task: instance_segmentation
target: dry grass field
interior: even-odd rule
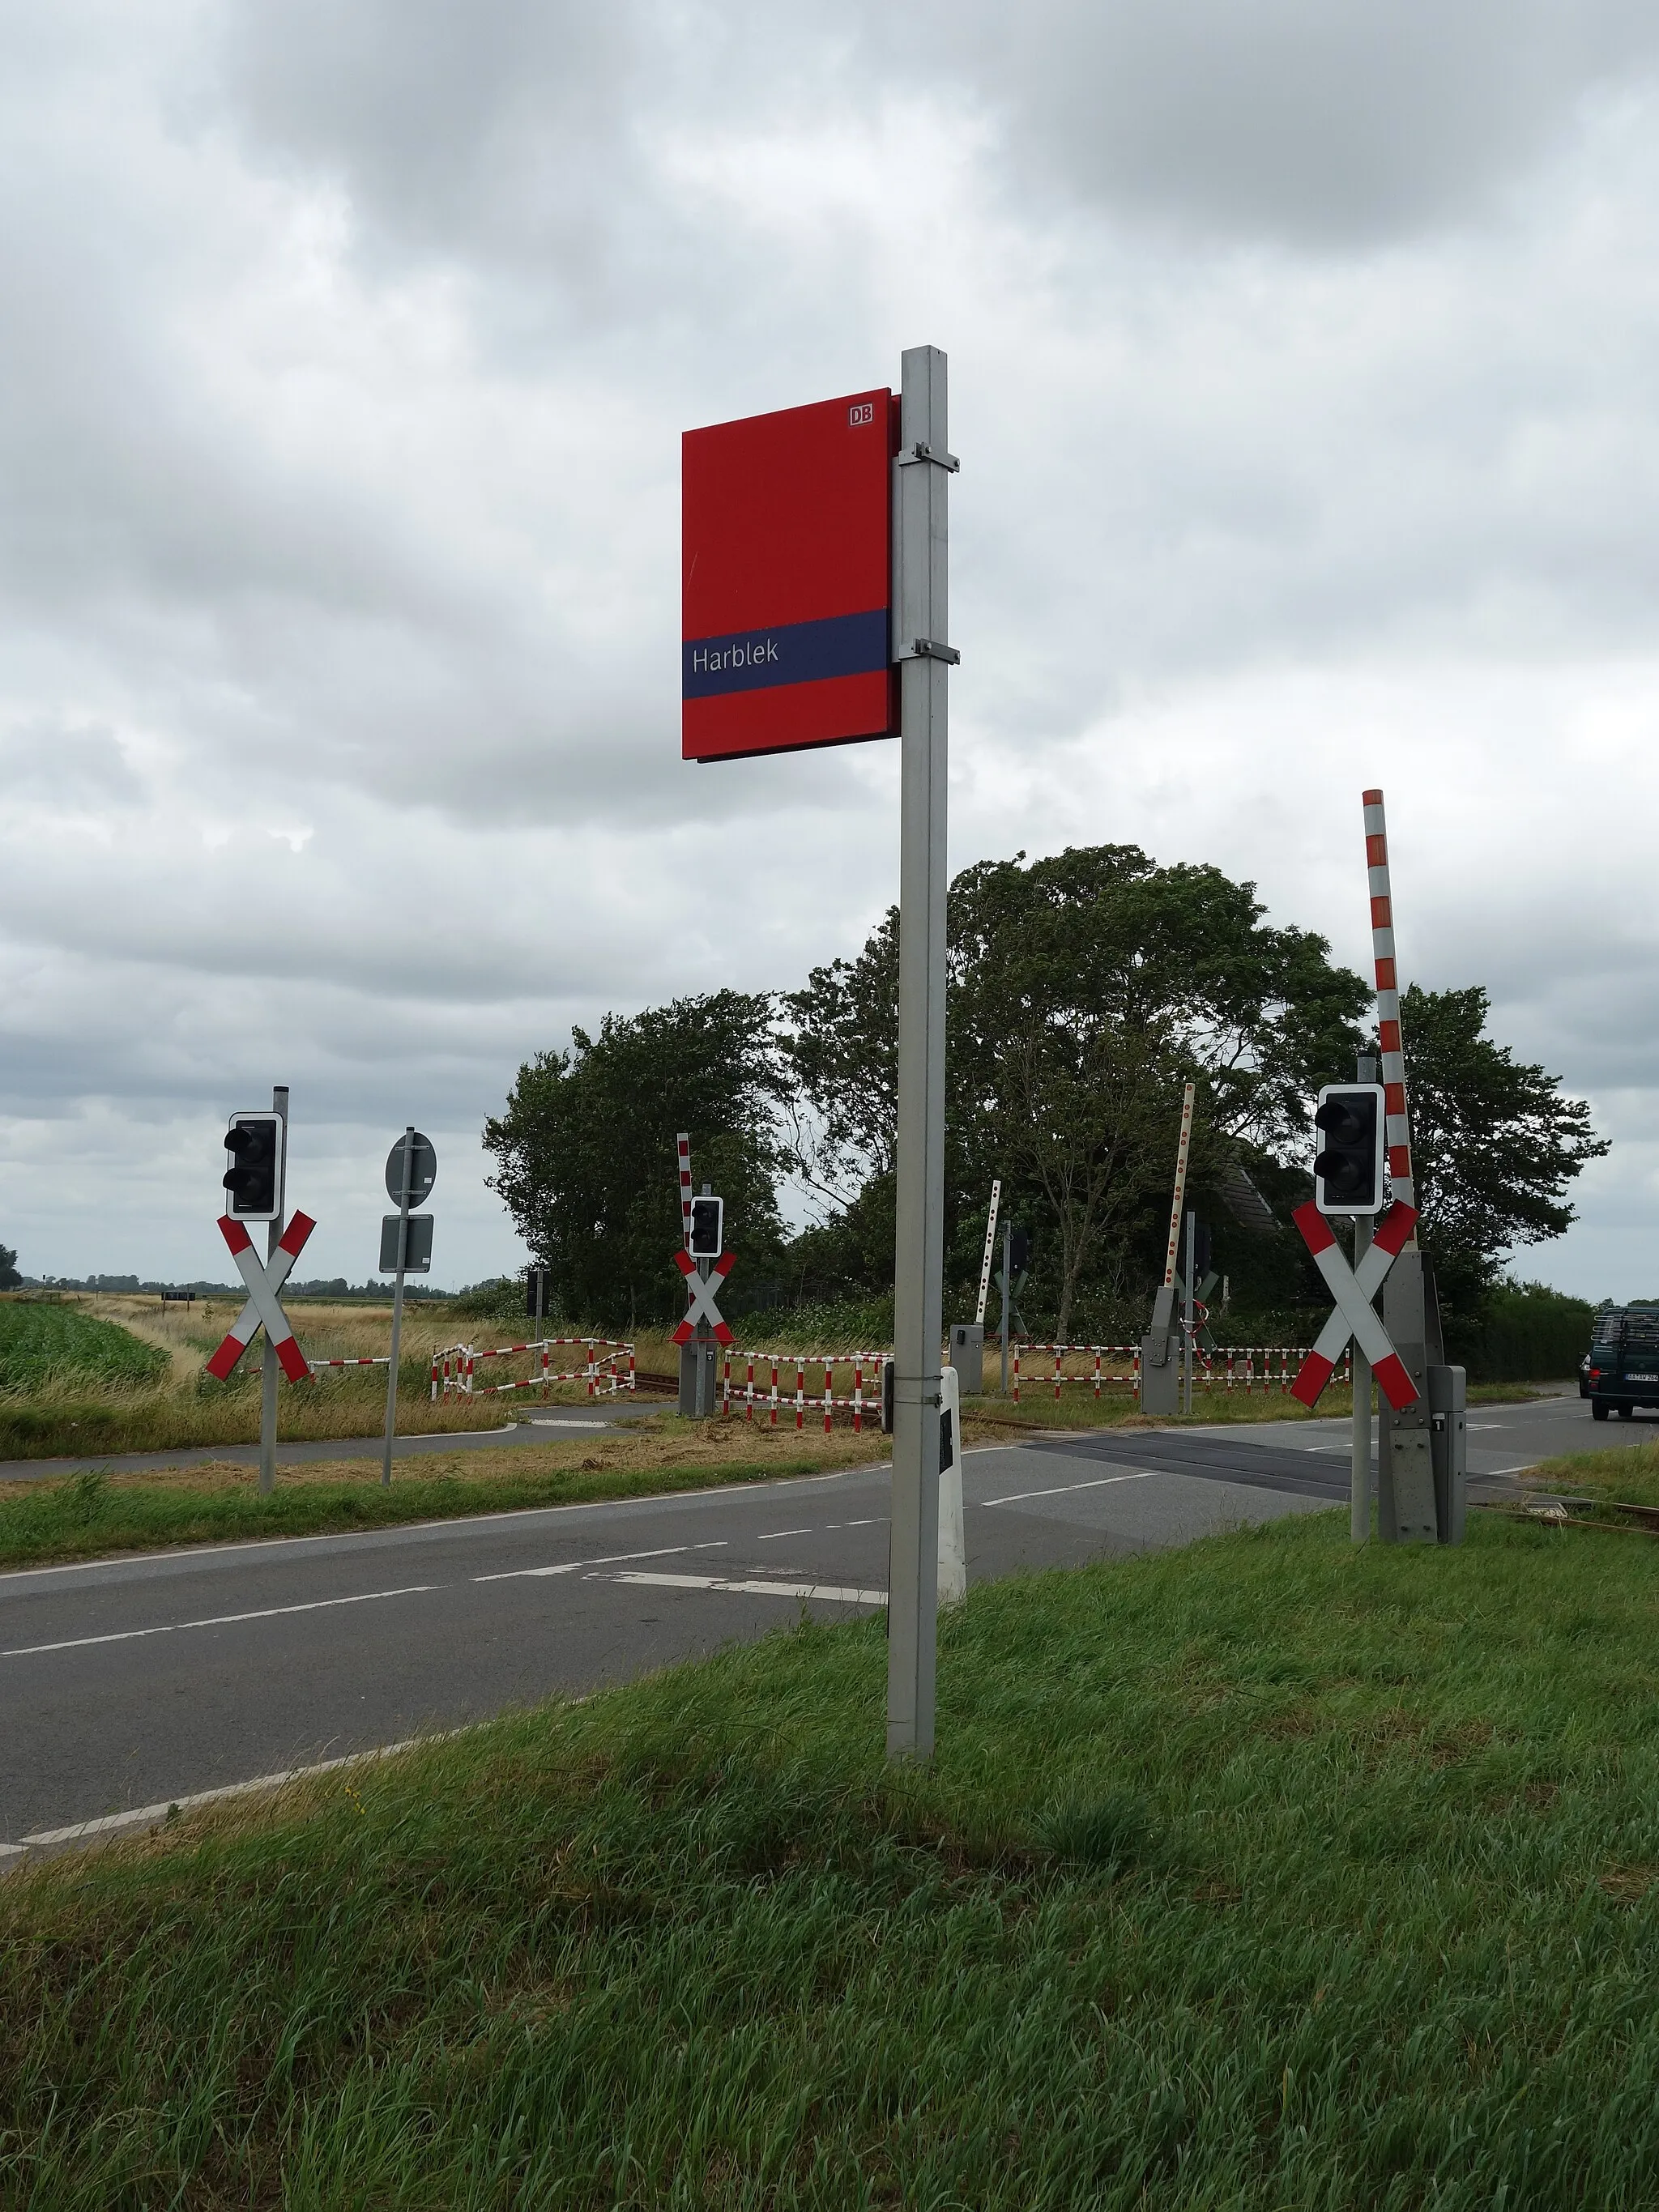
[[[191,1307],[164,1306],[155,1296],[93,1294],[58,1305],[0,1300],[18,1315],[110,1324],[166,1362],[149,1372],[144,1360],[61,1361],[36,1367],[17,1388],[0,1387],[0,1459],[88,1455],[253,1442],[259,1433],[260,1352],[257,1342],[227,1384],[205,1374],[204,1364],[241,1308],[239,1298],[203,1299]],[[399,1363],[398,1427],[405,1434],[496,1428],[529,1401],[578,1402],[588,1396],[583,1382],[502,1393],[483,1388],[492,1382],[523,1379],[532,1367],[526,1356],[483,1363],[474,1392],[429,1395],[432,1353],[462,1339],[481,1352],[515,1340],[494,1323],[459,1319],[447,1305],[406,1307]],[[326,1370],[308,1383],[280,1385],[279,1436],[289,1442],[378,1434],[385,1419],[385,1366]],[[386,1358],[390,1347],[391,1306],[294,1300],[287,1305],[301,1350],[313,1360]],[[640,1347],[667,1369],[670,1349],[665,1337]],[[568,1369],[581,1365],[587,1354],[574,1345],[559,1353]]]

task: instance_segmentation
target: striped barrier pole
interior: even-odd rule
[[[795,1425],[798,1434],[804,1428],[805,1396],[805,1364],[797,1362],[797,1384],[795,1396]]]
[[[862,1388],[863,1367],[861,1359],[854,1362],[852,1401],[853,1426],[854,1433],[861,1433],[862,1418]]]
[[[769,1420],[771,1427],[775,1431],[777,1426],[780,1398],[779,1389],[779,1368],[777,1360],[775,1357],[771,1361],[771,1379]]]
[[[1381,789],[1364,793],[1364,813],[1371,915],[1376,1004],[1385,1106],[1385,1137],[1389,1170],[1395,1203],[1417,1206],[1411,1158],[1385,811]],[[1414,1233],[1402,1249],[1416,1249]]]
[[[831,1364],[826,1360],[824,1374],[823,1418],[823,1431],[826,1436],[831,1433],[833,1411],[835,1401],[833,1395],[833,1371]]]
[[[1020,1398],[1020,1355],[1017,1346],[1013,1352],[1012,1363],[1012,1402],[1018,1404]]]

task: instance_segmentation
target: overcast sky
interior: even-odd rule
[[[1589,1295],[1659,1293],[1659,10],[1617,0],[1113,0],[815,7],[514,0],[6,0],[0,66],[0,1235],[30,1273],[226,1274],[215,1222],[225,1113],[293,1086],[291,1198],[320,1222],[301,1273],[369,1272],[386,1146],[410,1118],[437,1141],[435,1283],[457,1284],[522,1263],[477,1140],[523,1058],[584,1022],[720,984],[786,987],[861,939],[896,890],[895,748],[696,769],[678,759],[678,441],[684,428],[896,380],[904,345],[949,351],[954,448],[951,863],[1115,839],[1255,879],[1275,920],[1317,927],[1362,971],[1370,957],[1359,793],[1386,788],[1403,977],[1492,990],[1496,1035],[1588,1097],[1614,1149],[1580,1181],[1581,1224],[1518,1267]]]

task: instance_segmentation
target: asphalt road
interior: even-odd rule
[[[862,1468],[764,1486],[485,1516],[357,1534],[226,1546],[0,1575],[0,1836],[8,1846],[52,1847],[79,1824],[151,1818],[169,1802],[459,1724],[558,1692],[579,1693],[787,1623],[802,1607],[827,1619],[865,1613],[885,1602],[890,1471]],[[1077,1435],[970,1452],[964,1480],[970,1581],[1180,1544],[1224,1528],[1335,1506],[1347,1497],[1346,1422]],[[1483,1410],[1471,1433],[1472,1474],[1490,1480],[1547,1453],[1611,1441],[1638,1425],[1596,1426],[1577,1399]]]
[[[634,1400],[604,1399],[577,1406],[550,1407],[545,1413],[520,1415],[494,1428],[405,1436],[394,1439],[394,1462],[457,1450],[556,1441],[574,1431],[592,1431],[668,1409],[670,1400]],[[0,1462],[0,1481],[58,1479],[94,1470],[124,1474],[225,1463],[258,1466],[260,1448],[256,1444],[233,1444],[126,1454]],[[278,1467],[345,1459],[382,1459],[384,1434],[373,1437],[278,1443],[275,1455]]]

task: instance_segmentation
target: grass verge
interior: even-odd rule
[[[822,1472],[886,1457],[887,1442],[878,1433],[749,1432],[661,1415],[651,1426],[570,1442],[476,1449],[395,1462],[392,1487],[382,1488],[376,1462],[349,1459],[279,1468],[276,1491],[261,1498],[254,1469],[231,1462],[140,1475],[90,1472],[62,1480],[0,1484],[0,1570],[185,1544],[329,1533],[488,1512],[632,1497]]]
[[[1528,1484],[1560,1495],[1604,1502],[1614,1501],[1659,1510],[1659,1442],[1558,1455],[1540,1462],[1524,1477]]]
[[[1653,1981],[1659,1958],[1659,1720],[1652,1658],[1659,1551],[1583,1546],[1547,1528],[1483,1523],[1460,1551],[1350,1550],[1339,1517],[1319,1516],[1130,1562],[979,1589],[942,1631],[939,1758],[920,1771],[882,1763],[883,1625],[800,1628],[574,1707],[537,1711],[263,1804],[191,1815],[173,1836],[24,1871],[0,1886],[0,2200],[25,2212],[145,2205],[854,2208],[1280,2211],[1649,2205],[1659,2157]]]

